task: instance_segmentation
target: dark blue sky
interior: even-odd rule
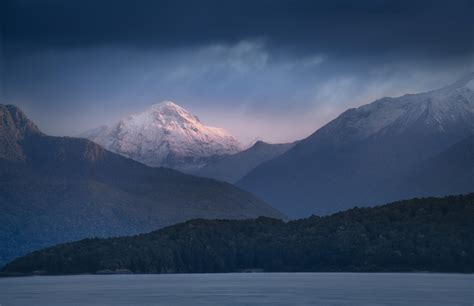
[[[108,124],[128,113],[142,110],[149,105],[166,99],[175,101],[199,116],[205,123],[226,128],[245,143],[259,137],[270,141],[287,141],[306,136],[345,109],[365,103],[386,95],[397,95],[431,89],[444,85],[473,70],[474,38],[474,0],[445,1],[341,1],[122,1],[2,0],[1,19],[2,49],[1,66],[3,103],[18,103],[47,132],[60,135],[73,134],[104,123]]]

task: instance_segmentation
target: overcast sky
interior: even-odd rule
[[[152,104],[165,100],[173,100],[195,114],[206,124],[225,128],[246,144],[258,138],[273,142],[290,141],[305,137],[346,109],[370,102],[380,97],[419,92],[443,86],[474,70],[474,0],[434,1],[348,1],[344,0],[318,1],[242,1],[179,1],[126,1],[7,0],[0,3],[1,41],[0,52],[1,103],[18,104],[45,132],[56,135],[75,135],[90,128],[111,123],[130,113],[142,111]]]

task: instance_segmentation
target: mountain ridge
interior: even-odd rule
[[[9,128],[8,135],[21,135],[13,139],[9,137],[0,138],[0,148],[6,143],[12,144],[8,155],[0,156],[0,248],[0,263],[35,249],[62,242],[97,236],[106,237],[128,234],[136,234],[194,218],[250,218],[262,215],[286,217],[279,212],[249,193],[227,183],[205,178],[200,178],[166,168],[153,168],[111,152],[90,140],[78,138],[48,136],[35,129],[21,136],[22,127],[34,126],[22,121],[17,132]],[[0,134],[7,135],[4,121],[11,127],[12,119],[22,111],[16,107],[7,111],[5,106],[0,105],[2,117],[0,124]],[[23,155],[20,159],[13,155],[19,152]]]
[[[194,173],[199,176],[208,177],[227,182],[234,183],[244,176],[259,165],[282,154],[294,146],[298,142],[279,144],[272,144],[261,141],[257,141],[254,145],[243,151],[230,155],[224,156],[221,158],[208,164]]]
[[[420,164],[474,133],[474,73],[459,81],[437,90],[424,93],[406,95],[395,98],[383,98],[357,108],[349,109],[280,156],[257,167],[237,182],[238,186],[259,196],[293,217],[302,217],[312,213],[325,214],[346,208],[349,204],[386,202],[399,199],[393,189],[395,178],[401,179]],[[403,189],[411,190],[406,185]]]

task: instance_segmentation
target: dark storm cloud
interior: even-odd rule
[[[305,1],[273,0],[174,0],[170,1],[148,0],[131,1],[67,0],[0,0],[0,103],[18,104],[34,119],[45,132],[57,135],[75,135],[87,129],[114,122],[127,114],[143,110],[151,104],[164,100],[174,100],[200,117],[204,123],[225,128],[246,143],[257,138],[275,142],[292,141],[306,136],[348,108],[370,102],[377,98],[424,91],[446,85],[474,69],[473,24],[474,0],[428,1],[349,0]]]
[[[264,39],[273,53],[330,53],[334,55],[376,55],[395,53],[400,55],[417,53],[426,56],[458,56],[472,53],[474,32],[472,18],[474,10],[474,0],[442,1],[391,1],[383,0],[283,1],[262,0],[258,1],[217,1],[212,0],[194,1],[173,0],[169,1],[154,1],[150,0],[132,1],[117,0],[111,1],[82,0],[78,1],[48,0],[44,1],[28,0],[6,0],[3,4],[3,39],[10,52],[33,52],[38,49],[110,46],[161,49],[220,43],[234,43],[244,39]]]

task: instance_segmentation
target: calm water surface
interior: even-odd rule
[[[164,275],[112,275],[46,276],[7,278],[0,278],[0,306],[19,305],[241,305],[427,305],[474,305],[474,275],[448,274],[408,274],[385,273],[380,274],[350,273],[245,273],[240,274],[186,274]]]

